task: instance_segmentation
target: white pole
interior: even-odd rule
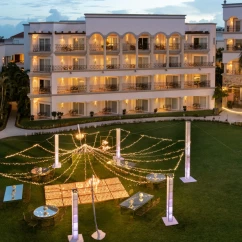
[[[77,189],[73,189],[72,192],[72,235],[68,235],[68,240],[71,242],[84,242],[82,234],[78,234],[78,193]]]
[[[162,219],[166,226],[169,226],[179,224],[173,215],[173,190],[174,174],[167,174],[167,189],[166,206],[166,217],[163,217]]]
[[[196,180],[192,177],[190,175],[190,161],[191,139],[191,123],[190,121],[186,121],[185,128],[185,177],[179,178],[185,183],[196,182]]]
[[[121,157],[121,147],[120,149],[121,144],[120,140],[121,134],[121,130],[122,129],[118,128],[116,130],[116,156],[115,156],[112,158],[116,161],[116,165],[119,166],[121,165],[120,161],[125,159]]]
[[[59,135],[57,134],[55,134],[55,162],[52,167],[55,168],[59,168],[61,167],[61,163],[59,161]]]

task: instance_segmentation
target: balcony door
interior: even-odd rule
[[[207,56],[194,56],[194,64],[205,64],[207,61]]]
[[[136,107],[135,108],[136,110],[140,110],[148,112],[148,100],[142,99],[137,99],[136,102]]]
[[[109,50],[117,50],[118,48],[118,38],[116,37],[108,37],[106,43],[106,49]]]
[[[117,90],[118,83],[117,78],[113,77],[108,77],[107,79],[106,77],[105,85],[106,83],[106,88],[116,91],[114,90]]]
[[[179,49],[179,38],[177,37],[173,37],[169,38],[169,48],[170,50],[174,50]]]
[[[165,103],[166,107],[168,107],[173,110],[177,110],[178,108],[178,99],[176,98],[165,98]]]
[[[149,80],[148,76],[138,76],[140,77],[136,77],[136,88],[138,88],[142,90],[148,90],[149,84]]]
[[[111,111],[109,112],[116,113],[117,113],[117,101],[105,101],[105,108],[109,108]]]
[[[150,49],[148,48],[149,44],[149,39],[146,37],[141,37],[143,38],[139,38],[138,41],[138,48],[142,50],[142,49],[145,50]]]
[[[193,104],[199,104],[200,106],[200,108],[204,108],[205,110],[206,106],[206,97],[200,96],[194,96],[193,99]]]
[[[73,58],[73,70],[80,70],[84,69],[85,65],[85,60],[82,58]]]
[[[39,51],[50,51],[50,39],[48,38],[40,38],[39,41]]]
[[[149,58],[147,57],[138,57],[138,67],[141,68],[148,68],[149,62]]]
[[[178,87],[178,76],[168,75],[166,77],[166,85],[169,87]]]
[[[178,67],[178,57],[176,57],[170,56],[169,59],[169,66],[172,67]]]
[[[73,50],[84,50],[85,48],[85,38],[73,38],[73,42],[72,40],[73,44]]]
[[[205,48],[203,49],[207,48],[207,38],[194,38],[194,42],[193,45],[194,43],[194,48]]]
[[[84,115],[84,103],[74,102],[73,103],[73,110],[77,111],[77,114],[82,115]]]
[[[235,30],[236,32],[240,32],[240,20],[236,20],[235,23]]]
[[[39,66],[40,64],[39,69],[40,71],[49,72],[50,72],[51,67],[50,63],[50,59],[39,59]]]
[[[39,106],[39,112],[44,113],[46,113],[46,116],[49,117],[50,117],[50,105],[48,104],[44,104],[40,103]]]

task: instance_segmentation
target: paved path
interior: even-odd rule
[[[16,115],[17,113],[15,104],[14,103],[12,109],[6,128],[2,131],[0,131],[0,139],[7,138],[5,137],[19,136],[32,135],[35,133],[47,133],[51,132],[68,131],[71,129],[77,129],[77,125],[70,126],[50,129],[32,130],[27,130],[15,127],[15,123]],[[205,118],[197,117],[199,118],[193,117],[153,117],[155,118],[150,118],[122,120],[115,120],[99,122],[96,122],[84,124],[80,124],[80,128],[83,128],[92,126],[96,127],[105,124],[126,123],[133,123],[139,121],[155,121],[166,120],[183,119],[181,118],[192,120],[203,119]],[[212,116],[206,117],[206,120],[211,120],[215,117],[215,120],[224,121],[229,120],[227,121],[231,123],[236,122],[242,122],[242,114],[234,113],[224,110],[225,111],[221,112],[219,116]],[[237,111],[238,110],[233,109],[233,111]]]

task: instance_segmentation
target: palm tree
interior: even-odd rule
[[[7,87],[6,83],[5,83],[8,78],[7,75],[6,77],[2,71],[0,74],[0,88],[1,92],[0,107],[0,118],[2,121],[4,114],[4,110],[6,106],[7,100],[7,90],[6,85]]]

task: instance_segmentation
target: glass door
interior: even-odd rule
[[[73,103],[73,111],[74,109],[76,113],[80,115],[84,115],[84,103],[74,102]]]
[[[83,38],[73,38],[73,50],[84,50],[85,48],[85,39]]]

